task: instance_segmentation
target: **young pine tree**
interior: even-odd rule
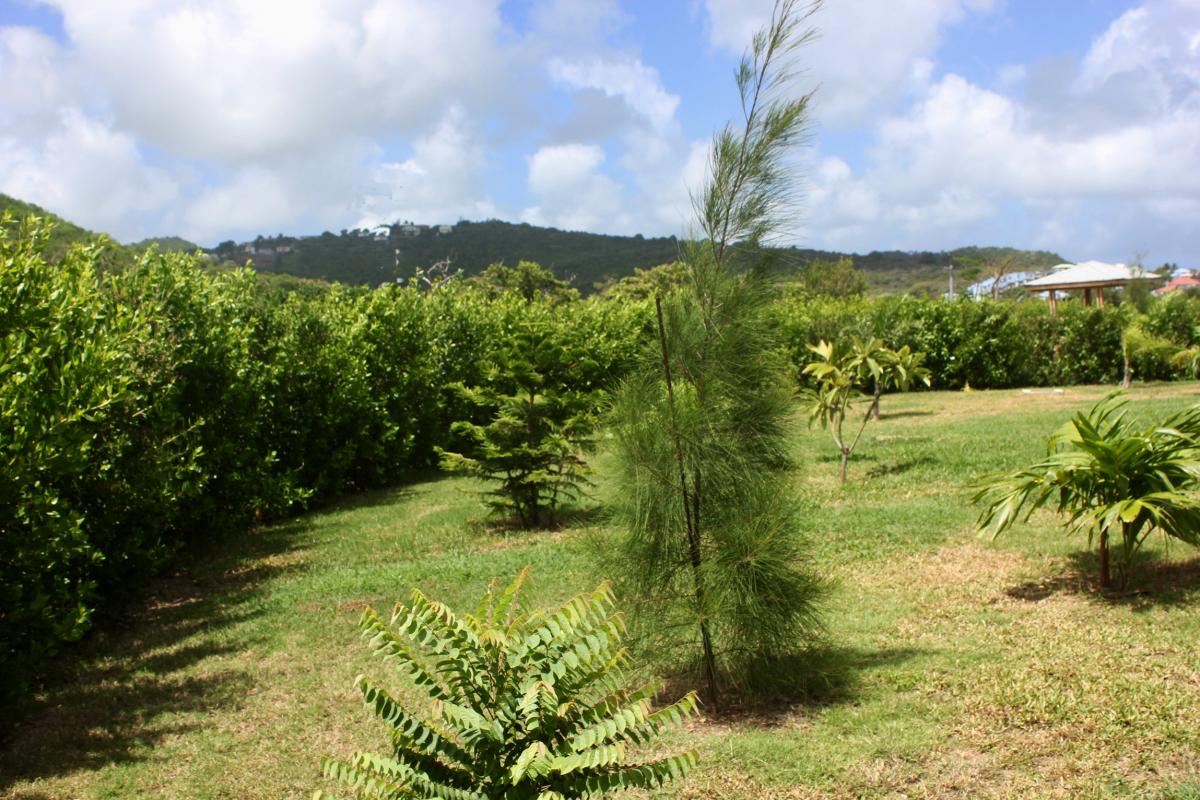
[[[456,388],[489,419],[481,425],[468,421],[455,422],[451,428],[471,444],[469,455],[441,451],[443,468],[475,475],[496,485],[485,495],[493,514],[514,518],[524,528],[554,525],[558,506],[578,498],[587,482],[584,452],[590,449],[600,397],[598,390],[574,385],[564,373],[579,369],[580,354],[567,352],[561,325],[532,312],[495,350],[480,386]]]
[[[708,181],[694,201],[699,231],[680,253],[687,274],[682,287],[656,296],[658,340],[615,394],[612,415],[618,465],[615,513],[628,534],[617,557],[626,593],[645,602],[642,617],[664,645],[690,645],[704,677],[710,702],[718,709],[721,686],[733,676],[773,678],[771,666],[809,643],[819,626],[814,604],[820,583],[802,568],[794,497],[789,480],[788,440],[794,398],[783,353],[764,316],[769,295],[758,247],[777,233],[791,205],[791,180],[782,159],[804,136],[810,97],[789,95],[790,64],[797,48],[811,37],[803,25],[817,6],[782,0],[776,4],[769,26],[756,36],[736,75],[745,116],[740,131],[728,126],[714,137]]]

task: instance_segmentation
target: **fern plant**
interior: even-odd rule
[[[459,615],[414,589],[409,605],[397,605],[389,623],[368,609],[359,623],[375,654],[395,662],[429,700],[427,714],[403,705],[363,675],[355,681],[368,708],[386,724],[393,751],[387,756],[359,752],[348,762],[323,759],[325,777],[350,786],[359,798],[437,798],[441,800],[558,800],[602,797],[627,788],[655,788],[686,774],[697,763],[694,751],[642,761],[630,761],[630,750],[647,744],[694,713],[697,703],[694,693],[655,712],[650,705],[659,687],[652,683],[630,690],[624,681],[623,617],[613,611],[613,597],[608,584],[575,597],[556,610],[528,613],[518,598],[525,571],[502,591],[493,583],[476,613]],[[334,798],[318,789],[313,800]]]

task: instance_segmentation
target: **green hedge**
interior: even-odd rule
[[[1193,334],[1190,320],[1200,304],[1190,299],[1159,301],[1143,319],[1129,306],[1088,307],[1076,301],[1059,302],[1059,315],[1052,316],[1045,301],[938,300],[905,296],[888,297],[843,299],[788,297],[777,303],[775,313],[797,371],[811,359],[805,345],[855,335],[880,337],[890,347],[906,346],[926,353],[934,388],[958,389],[968,384],[976,388],[1115,383],[1122,379],[1124,368],[1123,337],[1127,331],[1133,377],[1149,381],[1178,377],[1169,357],[1187,342],[1175,341],[1159,332]]]
[[[520,320],[532,314],[556,326],[590,356],[563,368],[558,379],[590,390],[626,371],[649,313],[643,305],[576,302],[564,307],[507,293],[496,298],[456,281],[427,293],[403,286],[282,295],[260,289],[253,272],[207,272],[189,255],[148,253],[128,270],[105,273],[101,248],[75,249],[53,267],[41,257],[47,232],[33,223],[0,225],[0,341],[0,671],[6,678],[0,697],[6,703],[22,696],[47,659],[87,631],[97,615],[160,568],[188,542],[285,513],[304,504],[395,481],[403,472],[435,464],[435,447],[453,448],[451,425],[473,413],[449,385],[485,381],[480,365]]]

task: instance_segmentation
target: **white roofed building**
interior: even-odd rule
[[[1104,306],[1104,289],[1122,287],[1138,281],[1159,281],[1160,277],[1139,267],[1119,263],[1115,264],[1097,261],[1089,261],[1076,264],[1060,264],[1050,274],[1024,283],[1025,289],[1047,293],[1052,313],[1057,311],[1057,292],[1082,290],[1085,304]]]

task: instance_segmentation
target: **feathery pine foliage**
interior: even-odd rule
[[[612,569],[644,604],[647,631],[668,653],[695,652],[714,708],[719,708],[721,673],[733,680],[775,677],[770,665],[806,646],[818,627],[813,606],[819,583],[799,566],[801,551],[788,472],[787,444],[792,395],[783,355],[765,313],[770,294],[756,252],[775,233],[790,205],[790,179],[781,159],[804,134],[809,96],[792,99],[784,93],[794,50],[810,37],[800,26],[815,7],[780,1],[768,27],[756,36],[736,75],[745,114],[743,130],[727,127],[714,137],[708,182],[694,201],[703,236],[682,248],[683,286],[657,297],[658,338],[644,354],[642,365],[619,387],[611,413],[618,457],[615,517],[629,533]]]
[[[1118,537],[1117,562],[1122,587],[1127,582],[1132,561],[1146,537],[1156,529],[1173,538],[1200,547],[1200,506],[1195,493],[1200,484],[1200,404],[1155,425],[1140,428],[1128,417],[1119,392],[1113,392],[1086,412],[1080,412],[1049,439],[1046,459],[1022,470],[982,477],[972,502],[985,504],[977,524],[981,530],[991,528],[993,538],[1042,507],[1053,504],[1059,514],[1067,515],[1065,526],[1072,532],[1087,532],[1089,543],[1098,542],[1101,588],[1110,587],[1110,541]]]
[[[607,585],[577,596],[556,610],[527,612],[518,598],[525,572],[501,592],[493,582],[476,613],[459,615],[415,589],[408,606],[398,605],[387,623],[372,610],[365,611],[360,626],[374,653],[396,664],[430,700],[428,715],[398,702],[383,688],[362,675],[355,681],[368,708],[386,724],[393,749],[389,757],[358,752],[349,763],[323,758],[325,776],[348,785],[362,798],[438,798],[444,800],[561,800],[603,797],[624,789],[658,787],[687,773],[696,763],[695,751],[643,761],[630,761],[628,750],[650,744],[663,732],[679,726],[697,708],[694,693],[656,712],[651,708],[657,685],[628,688],[622,669],[628,657],[621,643],[625,625]],[[317,790],[314,800],[331,796]]]
[[[593,371],[597,365],[586,351],[574,348],[546,317],[531,313],[497,346],[483,374],[484,383],[473,387],[461,385],[457,389],[471,404],[490,417],[483,425],[467,420],[456,421],[451,429],[467,441],[471,455],[442,451],[443,468],[468,473],[498,485],[485,496],[494,514],[515,517],[522,527],[552,525],[559,505],[579,498],[587,481],[584,451],[590,449],[601,392],[594,386],[579,386],[572,378]]]

